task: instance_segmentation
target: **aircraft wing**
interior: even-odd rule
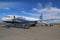
[[[44,20],[44,19],[41,21],[45,21],[56,20],[60,20],[60,19],[48,19]]]

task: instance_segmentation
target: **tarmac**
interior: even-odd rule
[[[40,26],[38,27],[37,25],[36,27],[32,27],[29,29],[16,28],[12,28],[6,29],[8,28],[2,28],[1,26],[0,31],[0,40],[60,40],[60,28],[58,27],[53,26],[55,27],[50,27],[42,26],[44,27]]]

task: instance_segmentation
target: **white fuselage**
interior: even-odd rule
[[[13,21],[14,17],[15,16],[16,21],[17,19],[17,18],[28,21],[39,21],[40,19],[28,17],[23,16],[11,15],[9,15],[4,17],[0,20],[7,21]]]

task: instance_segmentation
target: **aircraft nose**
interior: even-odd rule
[[[5,20],[7,18],[1,18],[1,20]]]
[[[1,20],[6,21],[11,21],[11,19],[9,18],[1,18]]]

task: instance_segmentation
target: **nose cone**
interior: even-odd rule
[[[1,18],[1,20],[6,21],[12,21],[12,19],[10,18]]]
[[[1,20],[7,20],[5,18],[1,18]]]

